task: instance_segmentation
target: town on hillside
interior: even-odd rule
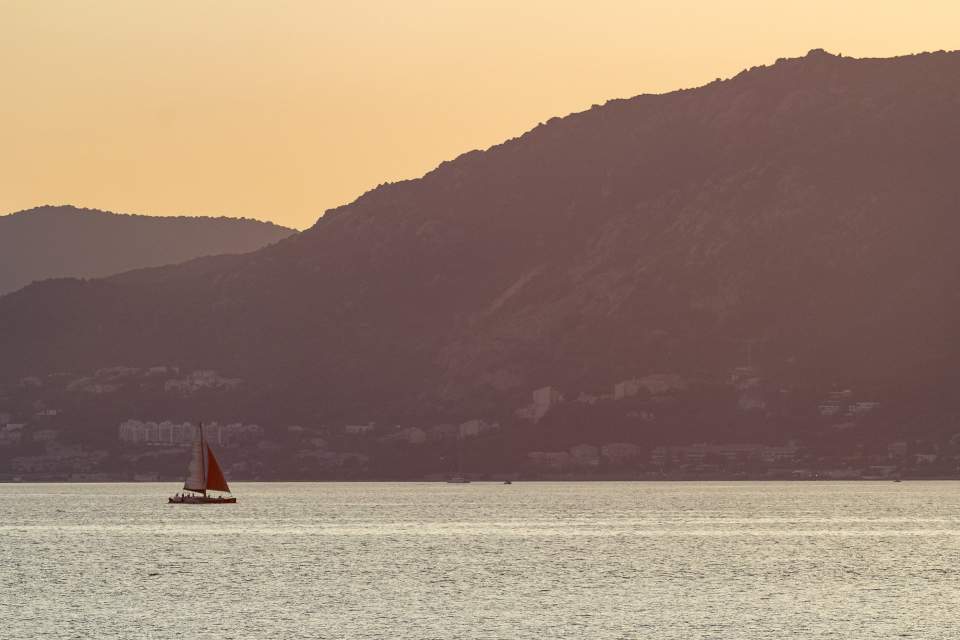
[[[239,480],[439,480],[457,472],[475,479],[618,479],[641,480],[734,479],[832,480],[960,477],[960,423],[952,416],[927,415],[914,403],[880,397],[877,392],[833,384],[817,388],[795,388],[766,379],[755,366],[735,366],[724,380],[707,380],[675,373],[648,373],[612,382],[604,389],[568,390],[546,385],[530,391],[526,401],[503,407],[496,415],[464,416],[457,420],[383,421],[360,415],[348,420],[311,420],[282,410],[244,409],[245,381],[210,370],[182,370],[177,366],[164,365],[145,368],[117,366],[80,375],[67,373],[25,378],[0,389],[0,481],[170,481],[178,479],[201,417],[206,439],[217,446],[230,477]]]

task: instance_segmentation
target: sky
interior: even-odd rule
[[[380,183],[418,177],[446,159],[514,137],[554,116],[583,110],[609,99],[697,86],[782,57],[802,56],[812,47],[863,58],[960,48],[960,3],[956,0],[762,2],[758,1],[528,0],[367,0],[363,2],[276,0],[0,0],[0,214],[44,204],[66,204],[151,215],[222,215],[262,219],[297,228],[308,228],[326,210],[349,202]]]

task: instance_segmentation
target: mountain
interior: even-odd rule
[[[0,295],[21,288],[33,281],[56,277],[101,277],[137,268],[157,266],[181,262],[202,256],[229,253],[246,253],[287,237],[296,232],[273,224],[246,219],[191,217],[161,217],[121,214],[69,206],[43,206],[0,217]]]
[[[937,52],[887,59],[851,59],[816,50],[801,58],[783,59],[695,89],[616,100],[545,124],[485,151],[469,152],[415,180],[381,185],[350,204],[327,212],[310,230],[246,255],[205,259],[103,279],[43,281],[0,299],[0,377],[11,381],[28,374],[169,363],[241,378],[247,386],[235,405],[326,419],[401,419],[414,416],[471,416],[522,403],[532,389],[551,383],[570,394],[646,373],[674,372],[692,379],[726,380],[732,368],[745,363],[746,344],[764,375],[784,385],[865,384],[881,393],[951,387],[960,358],[960,183],[957,179],[957,151],[960,147],[960,52]]]

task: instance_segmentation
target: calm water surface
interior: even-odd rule
[[[960,482],[742,483],[648,483],[386,484],[237,484],[237,506],[166,505],[164,500],[179,487],[166,484],[0,485],[0,638],[216,638],[473,639],[554,638],[781,639],[804,638],[958,638],[960,601]]]

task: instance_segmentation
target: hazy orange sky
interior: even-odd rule
[[[564,115],[613,98],[694,86],[818,47],[853,56],[884,56],[960,47],[960,0],[766,2],[747,0],[722,2],[593,0],[589,2],[373,0],[358,2],[247,0],[82,1],[0,0],[0,213],[48,203],[66,203],[133,213],[249,216],[304,229],[328,208],[348,202],[378,183],[419,176],[443,160],[517,135],[554,115]]]

